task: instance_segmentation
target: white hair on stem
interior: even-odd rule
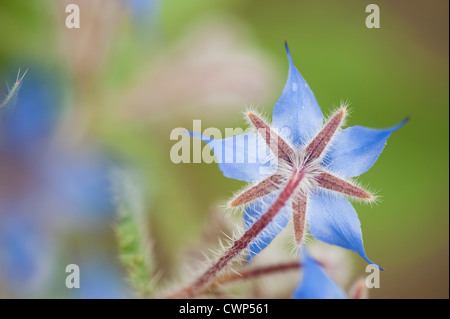
[[[21,76],[20,73],[20,68],[19,68],[15,83],[14,84],[10,90],[8,84],[7,86],[9,91],[7,95],[5,96],[4,100],[0,102],[0,109],[5,107],[8,106],[13,107],[17,101],[17,99],[18,93],[21,87],[22,83],[23,80],[28,71],[28,68]]]

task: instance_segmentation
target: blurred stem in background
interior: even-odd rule
[[[153,298],[156,286],[155,267],[156,259],[152,252],[152,244],[149,237],[148,222],[145,213],[142,192],[138,185],[137,181],[128,173],[123,170],[117,169],[113,171],[112,177],[119,215],[115,229],[118,243],[119,254],[119,258],[126,268],[127,276],[132,288],[137,295],[136,297],[147,298]]]

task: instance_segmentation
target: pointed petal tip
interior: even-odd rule
[[[410,116],[408,116],[404,118],[401,122],[402,125],[405,124],[410,121]]]
[[[408,116],[401,122],[403,126],[404,124],[408,123],[410,120],[410,116]]]
[[[360,254],[361,257],[371,265],[377,268],[382,271],[385,271],[385,269],[377,264],[373,262],[364,255],[364,256]]]
[[[284,41],[285,47],[285,48],[288,54],[290,53],[289,48],[287,41],[287,40]]]
[[[379,270],[384,271],[386,270],[382,267],[376,264],[372,264],[375,265]]]
[[[287,42],[285,39],[285,48],[288,58],[289,62],[293,63],[292,62],[292,59],[289,47]]]
[[[187,130],[183,132],[185,135],[195,138],[196,138],[209,143],[209,142],[213,140],[213,138],[204,135],[200,133],[193,132],[188,130]]]
[[[396,125],[392,127],[391,128],[392,132],[393,132],[399,129],[405,125],[405,124],[409,122],[410,118],[409,116],[405,118],[402,121]]]

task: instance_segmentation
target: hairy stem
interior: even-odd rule
[[[206,288],[221,272],[228,264],[248,247],[248,246],[263,230],[273,219],[286,203],[289,199],[304,176],[303,170],[299,170],[294,172],[291,178],[284,189],[281,192],[278,198],[261,218],[254,223],[244,234],[242,237],[235,241],[231,247],[208,269],[195,281],[187,287],[167,297],[170,298],[193,298]]]
[[[231,276],[219,278],[209,286],[213,288],[238,281],[253,279],[259,277],[273,274],[286,271],[293,270],[297,270],[302,266],[299,261],[292,262],[281,264],[267,266],[263,266],[245,271],[240,274],[235,273]]]
[[[124,171],[114,170],[112,176],[114,193],[117,201],[119,216],[115,230],[119,251],[119,256],[120,260],[125,267],[129,283],[136,297],[146,298],[150,298],[154,296],[156,284],[154,259],[148,232],[146,215],[144,209],[143,197],[131,173]]]

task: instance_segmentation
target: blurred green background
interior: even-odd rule
[[[201,119],[203,128],[247,127],[240,113],[249,104],[269,114],[283,87],[288,68],[283,42],[288,41],[295,64],[313,90],[324,113],[329,114],[342,100],[350,102],[352,113],[347,124],[374,127],[388,127],[410,115],[410,122],[392,136],[375,166],[358,180],[379,192],[383,201],[373,207],[355,203],[361,222],[367,255],[386,269],[381,278],[381,288],[369,291],[372,298],[449,298],[449,182],[448,1],[377,0],[381,15],[381,29],[368,29],[365,25],[367,1],[176,0],[152,1],[145,11],[124,10],[124,1],[89,1],[1,0],[0,5],[0,80],[14,81],[5,72],[27,67],[24,62],[54,70],[65,79],[66,122],[76,128],[69,134],[79,139],[94,139],[138,171],[145,185],[146,210],[153,239],[157,266],[168,280],[180,272],[181,254],[202,240],[205,230],[210,228],[211,212],[245,183],[224,178],[216,164],[172,164],[168,154],[174,142],[169,139],[170,132],[177,127],[192,128],[192,120]],[[65,6],[69,3],[81,4],[81,29],[65,28]],[[354,254],[355,274],[364,274],[365,263]],[[214,248],[221,229],[208,238]],[[114,240],[107,240],[105,245],[114,251]]]

